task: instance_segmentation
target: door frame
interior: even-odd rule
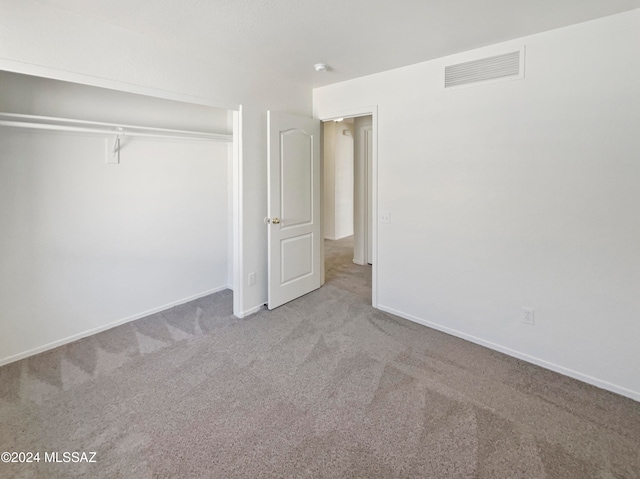
[[[228,259],[232,264],[232,268],[233,314],[240,319],[245,316],[243,309],[244,299],[243,266],[243,241],[244,237],[243,226],[243,152],[242,148],[243,140],[243,108],[240,104],[232,114],[233,141],[232,146],[232,191],[231,211],[232,219],[232,257]]]
[[[352,118],[364,116],[372,116],[372,201],[372,263],[372,307],[377,308],[378,302],[378,225],[377,217],[378,205],[378,106],[374,105],[326,113],[318,117],[321,122],[345,118]],[[321,237],[324,238],[324,188],[321,188],[321,196],[320,200],[322,221],[321,226]],[[321,273],[321,284],[325,283],[325,261],[324,242],[321,243],[321,262],[323,266]],[[324,183],[324,152],[322,149],[321,154],[321,179],[323,185]],[[321,147],[323,144],[323,140],[321,137]],[[321,127],[321,136],[324,129]]]

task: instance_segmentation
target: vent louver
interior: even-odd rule
[[[522,50],[448,66],[445,67],[445,88],[450,88],[494,80],[522,78],[523,69],[521,64],[522,60]]]

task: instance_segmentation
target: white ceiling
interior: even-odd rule
[[[160,46],[167,42],[182,47],[222,68],[251,72],[259,80],[262,71],[273,71],[311,87],[320,86],[428,60],[515,38],[593,19],[640,7],[640,0],[306,0],[37,0],[43,3],[78,14],[91,17],[154,38]],[[315,73],[313,64],[326,61],[332,68],[328,73]]]

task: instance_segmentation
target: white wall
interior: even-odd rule
[[[369,143],[372,133],[372,115],[355,117],[353,130],[354,144],[354,174],[355,178],[354,185],[354,262],[362,265],[373,262],[372,256],[372,218],[371,214],[372,208],[372,152]]]
[[[324,234],[325,238],[335,240],[353,235],[354,229],[354,156],[353,133],[353,120],[347,120],[340,122],[324,122],[324,148],[323,152],[324,168],[324,223],[325,227]],[[349,134],[344,134],[345,129]]]
[[[338,239],[347,237],[353,235],[354,217],[354,156],[353,133],[353,121],[351,119],[336,123],[335,136],[335,186],[336,202],[335,206],[336,210],[336,225],[335,238]]]
[[[111,148],[114,139],[98,135],[17,129],[0,127],[0,331],[0,365],[61,343],[226,287],[228,283],[228,144],[126,137],[121,143],[120,165],[106,165],[107,147]],[[60,116],[65,113],[77,118],[201,130],[227,127],[227,111],[159,100],[0,72],[0,111]]]
[[[378,213],[391,212],[391,224],[378,224],[378,301],[381,308],[523,358],[640,400],[640,362],[638,356],[640,297],[640,196],[639,127],[640,123],[640,9],[626,13],[314,90],[314,111],[321,118],[339,111],[378,104]],[[526,44],[526,79],[443,92],[443,66],[520,48]],[[534,308],[536,325],[530,327],[520,321],[522,306]]]
[[[241,224],[243,260],[239,277],[245,288],[233,292],[238,312],[242,315],[257,309],[267,301],[266,229],[262,219],[267,215],[266,160],[266,109],[311,115],[311,93],[308,87],[276,71],[265,69],[260,72],[260,81],[256,81],[253,64],[239,65],[233,70],[221,69],[216,59],[216,46],[212,45],[210,55],[199,56],[177,43],[164,41],[107,23],[97,18],[84,16],[34,0],[24,0],[19,2],[2,3],[0,19],[0,69],[32,74],[157,96],[224,108],[237,109],[242,105],[240,150],[242,163],[238,175],[240,179]],[[256,272],[256,285],[248,287],[246,283],[248,272]]]
[[[335,189],[335,137],[336,123],[332,121],[322,123],[323,131],[323,167],[324,171],[323,182],[324,193],[323,198],[324,233],[324,238],[333,240],[336,239],[336,230],[335,207],[336,200]]]

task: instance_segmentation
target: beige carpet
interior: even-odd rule
[[[640,479],[640,404],[464,341],[370,308],[370,268],[352,265],[348,240],[327,243],[328,259],[327,286],[272,312],[264,311],[240,321],[231,315],[232,294],[225,291],[0,368],[0,451],[96,452],[95,463],[0,464],[0,478],[435,478],[477,478]]]

